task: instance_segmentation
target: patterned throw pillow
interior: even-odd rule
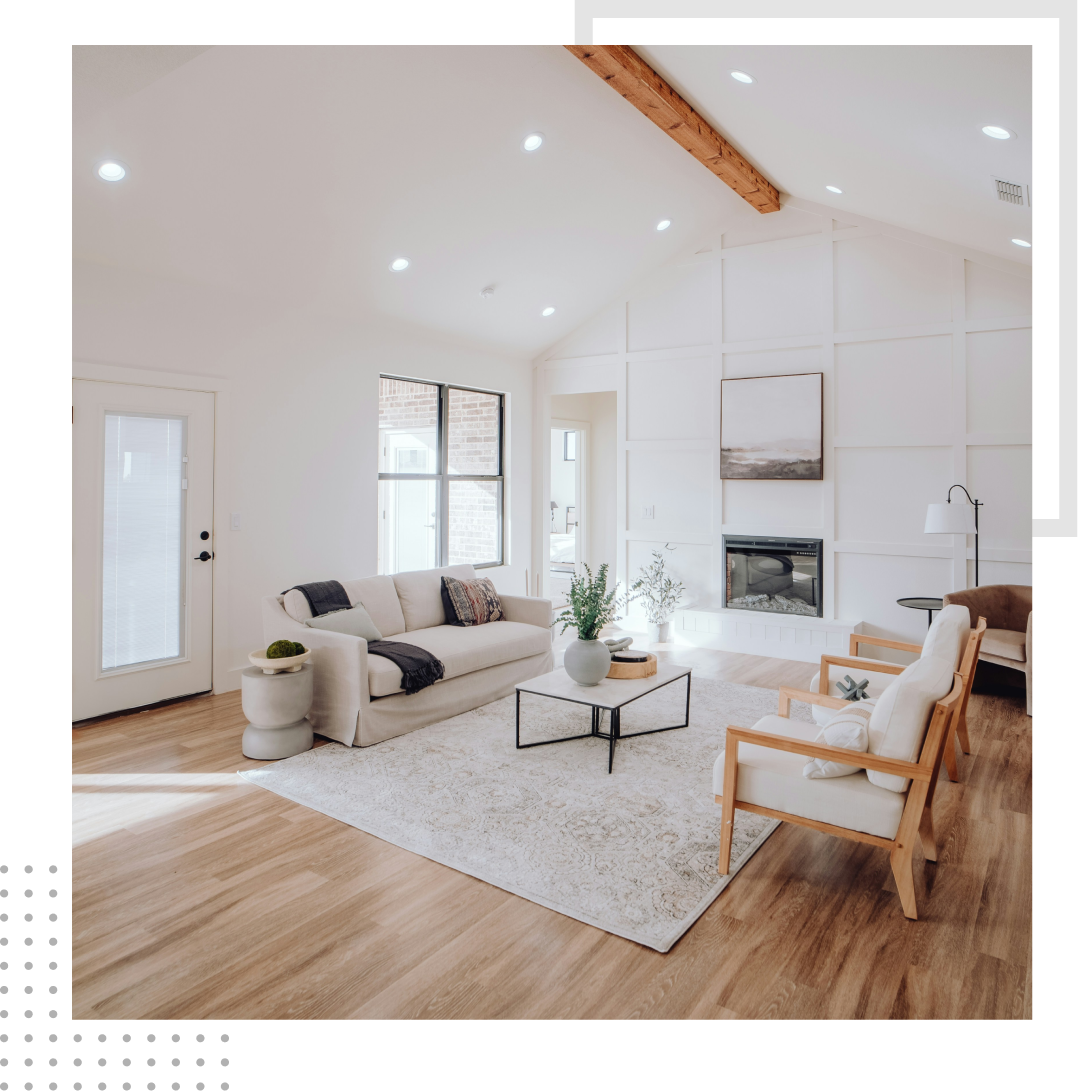
[[[868,749],[868,726],[872,711],[876,703],[875,698],[850,704],[850,708],[837,711],[833,718],[826,724],[814,740],[829,746],[865,753]],[[860,771],[860,767],[834,761],[816,758],[807,762],[803,770],[803,777],[810,779],[825,779],[850,775]]]
[[[479,578],[472,580],[460,580],[443,575],[441,591],[447,624],[466,626],[478,625],[501,620],[503,616],[500,599],[491,581],[487,578]]]

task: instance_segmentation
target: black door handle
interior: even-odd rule
[[[205,562],[211,559],[214,555],[204,550],[199,554],[193,558],[193,559]]]

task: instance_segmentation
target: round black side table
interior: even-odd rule
[[[940,598],[922,597],[908,597],[896,600],[898,605],[909,608],[924,610],[928,612],[928,626],[931,627],[933,613],[942,609],[944,601]]]

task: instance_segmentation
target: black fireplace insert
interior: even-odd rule
[[[724,607],[732,609],[822,617],[822,540],[723,535],[723,545],[725,574]]]

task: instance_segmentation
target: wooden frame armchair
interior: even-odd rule
[[[917,762],[856,752],[782,735],[731,726],[727,728],[726,756],[722,768],[722,794],[714,797],[722,807],[721,839],[719,846],[719,875],[729,875],[734,816],[738,808],[840,837],[888,850],[903,913],[911,920],[917,920],[917,905],[913,885],[913,837],[919,835],[926,860],[936,861],[936,841],[932,818],[932,805],[946,742],[966,698],[986,625],[983,617],[970,635],[950,692],[935,704]],[[895,838],[888,838],[738,800],[738,746],[744,743],[811,758],[818,758],[910,779]],[[831,708],[849,707],[843,699],[784,686],[780,687],[778,716],[790,717],[790,699]]]
[[[829,686],[829,670],[831,666],[871,671],[884,674],[899,675],[905,669],[905,665],[859,656],[860,644],[905,651],[920,655],[923,645],[860,634],[850,634],[849,656],[823,654],[820,661],[819,694],[827,694]],[[943,749],[943,757],[950,781],[957,782],[960,778],[954,743],[956,737],[964,754],[971,754],[966,715],[973,677],[987,624],[985,617],[980,617],[976,628],[970,633],[977,638],[970,662],[970,644],[965,648],[959,669],[964,681],[964,693],[960,708],[951,723]],[[805,691],[790,690],[790,694],[799,693],[794,699],[808,701],[808,696],[819,696]],[[820,701],[811,701],[821,706],[841,708],[848,707],[848,702],[842,701],[836,706]]]

